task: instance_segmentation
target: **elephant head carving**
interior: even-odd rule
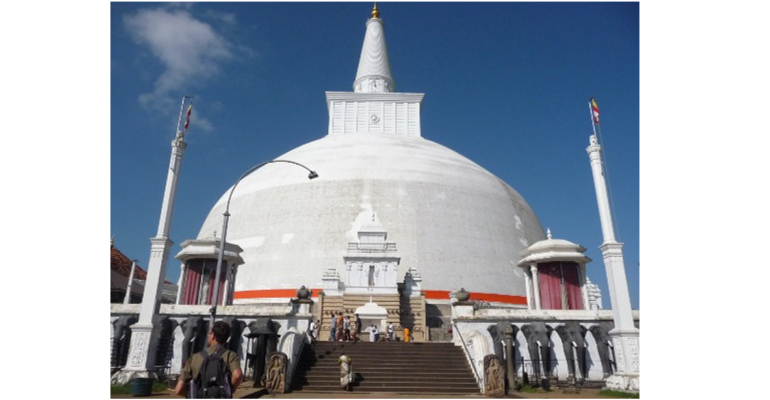
[[[234,317],[226,317],[223,321],[230,326],[231,330],[231,334],[225,347],[230,350],[235,352],[240,355],[240,348],[242,337],[242,333],[246,326],[246,323],[237,319]]]
[[[569,375],[572,379],[576,376],[575,365],[575,360],[577,360],[578,368],[582,380],[586,380],[586,357],[585,336],[588,329],[576,321],[570,321],[557,327],[556,330],[562,342],[568,366]]]
[[[534,372],[536,376],[540,376],[540,366],[541,358],[545,377],[550,377],[551,372],[550,363],[551,354],[550,339],[553,328],[547,325],[543,322],[535,322],[522,326],[521,330],[527,340],[528,348],[533,367]]]
[[[157,344],[156,353],[155,365],[158,366],[162,365],[166,366],[170,363],[173,352],[173,341],[174,331],[180,323],[172,319],[167,315],[161,317],[157,324],[160,326],[160,332]]]
[[[494,325],[490,325],[487,329],[492,339],[494,355],[498,357],[498,359],[503,360],[505,359],[504,352],[504,337],[503,333],[505,329],[505,323],[499,322]]]
[[[184,332],[184,338],[182,348],[182,359],[184,364],[194,352],[202,350],[206,346],[207,328],[207,324],[202,317],[199,316],[195,317],[188,317],[181,325]]]
[[[264,375],[268,355],[274,352],[277,347],[277,333],[280,328],[279,324],[269,318],[258,318],[248,324],[249,334],[255,341],[252,345],[250,364],[252,367],[253,379],[256,383]]]
[[[127,356],[131,333],[130,326],[136,323],[138,319],[136,315],[124,315],[113,321],[114,330],[112,348],[111,363],[113,368],[117,368],[121,367],[125,364],[125,360]]]
[[[137,322],[138,318],[134,315],[124,315],[113,321],[114,330],[113,337],[113,341],[118,341],[122,340],[126,336],[130,336],[129,327]]]
[[[589,330],[593,336],[597,344],[597,347],[602,365],[603,375],[605,379],[610,376],[613,372],[612,360],[614,360],[613,351],[611,345],[611,338],[608,332],[614,328],[614,322],[602,322],[593,326]]]

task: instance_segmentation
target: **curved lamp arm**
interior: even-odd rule
[[[235,189],[242,179],[249,175],[255,171],[268,164],[275,163],[288,163],[296,165],[301,167],[305,169],[309,172],[308,179],[312,180],[319,176],[316,172],[310,169],[302,164],[292,161],[288,160],[271,160],[259,164],[252,167],[248,170],[239,178],[231,189],[229,194],[225,212],[227,214],[229,214],[229,207],[232,196]]]
[[[210,309],[210,315],[209,330],[212,329],[215,319],[219,293],[219,284],[224,252],[229,216],[229,206],[234,191],[237,186],[244,178],[265,165],[273,163],[288,163],[296,165],[309,171],[308,179],[312,180],[320,176],[315,172],[304,165],[290,160],[271,160],[259,164],[252,167],[248,170],[239,178],[230,190],[225,211],[223,214],[223,223],[222,234],[219,246],[217,265],[212,298],[212,306]]]

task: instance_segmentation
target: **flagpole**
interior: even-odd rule
[[[131,326],[132,333],[129,345],[129,353],[126,364],[117,375],[113,377],[113,381],[122,384],[126,383],[138,377],[157,377],[155,359],[161,328],[159,313],[168,255],[173,243],[170,239],[169,235],[178,180],[182,158],[187,145],[178,125],[174,138],[171,142],[171,155],[156,236],[150,239],[151,245],[149,262],[147,268],[147,275],[137,323]],[[191,96],[184,96],[182,100],[182,111],[186,99]],[[181,111],[179,123],[181,125]]]
[[[592,98],[590,102],[594,134],[590,139],[590,146],[586,149],[589,156],[593,177],[602,232],[603,242],[599,247],[602,252],[607,277],[614,327],[609,333],[617,359],[617,371],[605,380],[605,386],[610,389],[639,391],[639,331],[635,326],[626,276],[622,251],[623,243],[617,241],[615,234],[615,224],[611,204],[611,196],[608,187],[608,178],[602,148],[598,141],[596,133],[596,123],[593,105],[596,101]]]
[[[614,199],[612,195],[610,175],[608,166],[605,154],[607,149],[599,152],[601,162],[603,167],[603,174],[605,177],[605,183],[609,189],[608,192],[609,201],[611,206],[610,209],[612,225],[616,235],[618,232],[616,218],[614,218]],[[601,133],[601,125],[596,123],[596,119],[594,115],[594,110],[593,105],[595,102],[595,98],[591,97],[589,101],[589,108],[591,115],[592,126],[594,135],[598,144],[603,144],[603,139]]]
[[[186,99],[192,99],[193,97],[188,95],[184,95],[182,99],[181,106],[180,104],[180,109],[177,126],[176,133],[178,135],[182,132],[181,129],[181,124],[182,116],[184,112],[184,107]],[[191,100],[190,103],[192,104]]]
[[[182,131],[180,129],[181,125],[181,121],[184,108],[185,100],[189,97],[187,96],[183,96],[180,107],[180,111],[179,114],[177,127],[176,132],[176,134],[178,134]]]
[[[589,114],[591,118],[593,131],[594,136],[597,136],[596,131],[595,120],[593,110],[593,106],[591,100],[594,98],[592,97],[589,101]]]

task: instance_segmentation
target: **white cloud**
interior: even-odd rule
[[[227,24],[234,25],[236,22],[236,15],[232,13],[228,13],[216,11],[211,9],[206,11],[206,16],[210,18],[215,19]]]
[[[213,131],[213,125],[209,119],[201,116],[198,116],[195,120],[191,122],[191,129],[196,128],[194,129],[199,129],[205,132],[209,132]]]
[[[154,56],[166,67],[155,82],[154,91],[140,95],[139,100],[142,105],[149,107],[170,105],[176,102],[169,97],[172,93],[176,96],[180,94],[189,94],[190,89],[199,85],[217,74],[222,63],[234,58],[233,45],[214,30],[212,26],[193,17],[188,11],[179,8],[169,9],[160,8],[156,9],[144,9],[124,18],[125,26],[136,42],[141,45],[146,45]]]

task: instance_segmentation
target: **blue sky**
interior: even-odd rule
[[[459,152],[510,184],[526,199],[544,225],[555,236],[583,245],[593,262],[588,265],[588,277],[602,287],[605,308],[610,306],[600,246],[602,238],[591,171],[585,150],[591,130],[587,101],[595,95],[601,111],[601,123],[619,240],[625,243],[624,254],[632,305],[639,309],[640,242],[639,237],[639,95],[639,4],[630,3],[379,3],[397,91],[426,93],[422,114],[423,136]],[[184,155],[170,236],[173,242],[166,278],[176,283],[180,264],[173,258],[184,240],[194,238],[213,204],[246,169],[325,135],[328,121],[324,91],[351,91],[371,3],[112,3],[110,9],[110,229],[118,248],[146,268],[149,254],[149,238],[155,236],[181,96],[189,94],[196,96],[187,149]]]

